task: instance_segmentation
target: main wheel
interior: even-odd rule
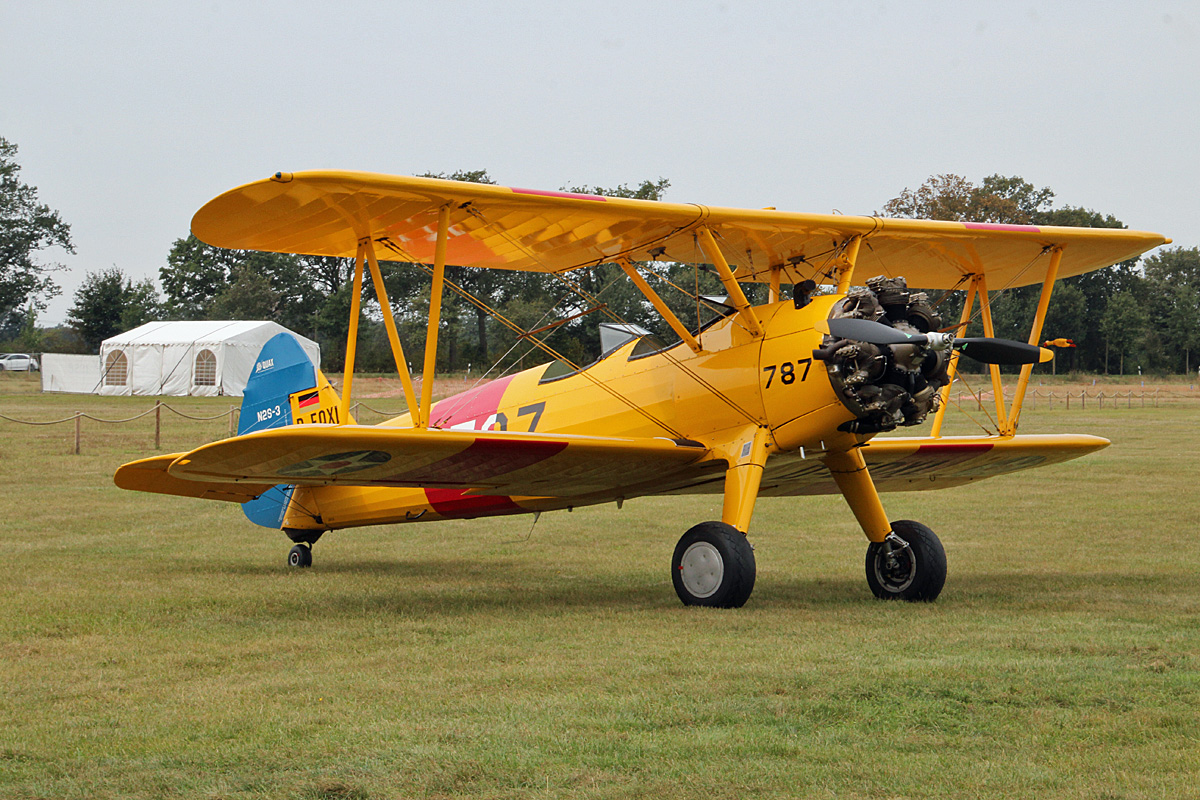
[[[868,584],[876,597],[882,599],[901,599],[909,601],[931,601],[937,598],[945,583],[947,568],[945,551],[939,539],[930,528],[909,519],[892,522],[892,532],[887,541],[868,545],[866,557],[866,575]]]
[[[312,563],[312,556],[310,547],[303,544],[296,544],[290,551],[288,557],[288,565],[294,568],[304,568],[311,567]]]
[[[704,522],[693,527],[682,536],[675,549],[672,559],[672,580],[676,593],[684,604],[723,608],[740,608],[748,599],[754,586],[756,570],[753,550],[745,536],[732,526],[719,522]]]

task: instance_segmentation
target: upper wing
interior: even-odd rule
[[[532,434],[523,432],[432,430],[382,427],[306,425],[266,430],[213,443],[176,457],[167,470],[172,478],[186,482],[234,484],[352,485],[473,489],[504,495],[568,497],[610,492],[683,472],[709,454],[706,447],[671,440]]]
[[[530,190],[471,183],[355,172],[318,171],[281,174],[231,190],[207,203],[193,218],[192,233],[207,243],[221,247],[344,257],[355,256],[359,240],[370,237],[384,260],[432,262],[439,208],[451,206],[447,262],[455,265],[547,272],[569,270],[624,256],[637,260],[707,261],[693,234],[701,225],[711,228],[739,280],[768,281],[771,267],[782,267],[784,284],[813,279],[823,284],[836,282],[829,268],[832,250],[854,235],[866,237],[858,257],[858,275],[905,275],[910,286],[933,289],[958,287],[964,276],[986,272],[991,289],[1042,283],[1047,271],[1049,247],[1064,247],[1058,278],[1073,276],[1135,256],[1169,241],[1158,234],[1130,230],[997,225],[722,208]]]
[[[1074,459],[1108,446],[1111,442],[1100,437],[1078,434],[1051,434],[1004,437],[975,436],[933,438],[919,437],[874,438],[863,447],[863,454],[875,486],[880,491],[918,491],[949,488],[995,476]],[[790,454],[768,461],[760,493],[764,496],[786,496],[837,493],[837,488],[823,462],[818,458],[801,459]]]

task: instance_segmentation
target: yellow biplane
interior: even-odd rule
[[[1088,435],[1015,435],[1032,366],[1053,356],[1038,346],[1054,281],[1137,256],[1170,240],[1146,232],[925,221],[732,209],[522,189],[430,179],[328,171],[276,175],[217,196],[196,214],[191,228],[198,239],[220,247],[356,259],[341,397],[287,333],[265,345],[246,388],[238,435],[193,450],[126,463],[114,476],[122,488],[242,503],[252,522],[283,530],[294,543],[288,563],[309,567],[312,545],[326,531],[360,526],[548,511],[659,494],[722,494],[721,520],[696,524],[679,539],[671,564],[674,587],[684,604],[731,607],[744,605],[755,583],[755,558],[746,537],[757,498],[841,492],[868,539],[867,581],[876,597],[933,601],[945,584],[946,558],[936,534],[917,521],[889,521],[878,492],[940,489],[1079,457],[1109,443]],[[618,264],[680,339],[670,346],[635,331],[587,367],[565,360],[536,332],[520,331],[552,360],[434,403],[432,393],[442,295],[448,286],[445,265],[551,273],[569,282],[570,272],[604,263]],[[364,272],[372,278],[410,412],[376,426],[356,425],[349,411]],[[382,280],[379,259],[424,264],[433,277],[422,379],[417,396]],[[978,436],[940,435],[958,357],[964,355],[991,364],[997,432]],[[716,273],[728,294],[720,313],[706,325],[684,323],[651,284],[654,263],[702,264]],[[1028,344],[994,338],[989,291],[1034,284],[1043,286]],[[958,324],[944,325],[926,295],[907,287],[967,292]],[[999,364],[1023,364],[1010,406],[1000,390]],[[934,417],[929,437],[874,437]],[[753,306],[742,287],[747,281],[768,284],[769,302]],[[987,337],[960,338],[977,303]]]

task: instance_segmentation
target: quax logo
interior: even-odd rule
[[[256,373],[273,368],[273,359],[268,359],[256,363],[255,371]]]

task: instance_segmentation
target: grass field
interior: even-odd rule
[[[891,517],[923,520],[943,536],[951,569],[946,589],[935,605],[886,604],[873,600],[863,578],[864,539],[841,499],[762,500],[753,524],[759,580],[748,606],[734,612],[681,607],[673,592],[667,565],[676,539],[691,523],[719,516],[719,498],[662,498],[532,517],[331,532],[316,545],[313,570],[288,571],[286,537],[248,524],[236,506],[122,492],[110,480],[118,463],[153,453],[153,417],[116,427],[85,421],[81,456],[72,455],[74,425],[31,427],[0,421],[0,477],[8,514],[0,544],[0,798],[780,797],[881,798],[1200,798],[1200,401],[1185,399],[1160,408],[1026,412],[1023,430],[1097,433],[1115,445],[1083,460],[945,492],[884,496]],[[19,376],[0,376],[0,414],[45,420],[83,410],[102,417],[130,416],[152,405],[147,399],[39,395]],[[227,421],[198,422],[164,414],[163,449],[171,452],[226,435]],[[197,415],[225,412],[230,400],[171,399],[171,405]]]

